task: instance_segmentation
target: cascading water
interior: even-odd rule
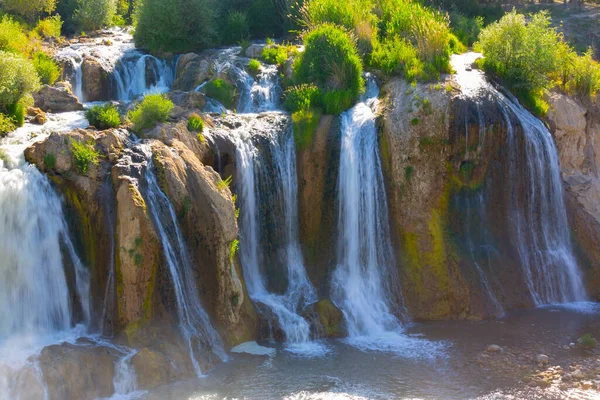
[[[573,253],[564,201],[557,150],[550,133],[544,124],[525,109],[512,96],[503,94],[485,80],[484,75],[479,71],[472,71],[466,67],[472,64],[480,54],[468,53],[463,55],[453,57],[452,64],[457,73],[456,80],[460,85],[464,95],[476,101],[482,93],[492,96],[499,105],[503,115],[507,131],[507,150],[510,155],[509,167],[509,185],[506,189],[509,194],[510,235],[517,250],[526,283],[532,299],[536,305],[582,301],[587,300],[578,266]]]
[[[188,344],[191,360],[197,375],[202,377],[202,371],[198,361],[199,351],[202,350],[199,341],[204,341],[210,346],[210,350],[223,361],[228,360],[220,337],[211,324],[209,318],[201,304],[193,273],[193,265],[186,248],[183,236],[179,228],[174,208],[166,195],[162,192],[152,169],[152,163],[150,161],[146,173],[146,196],[149,212],[162,245],[175,291],[180,328]],[[150,157],[150,149],[143,148],[144,152]]]
[[[61,200],[51,186],[49,180],[34,167],[25,162],[23,150],[35,142],[43,139],[52,131],[63,131],[86,127],[88,123],[81,113],[66,113],[59,115],[48,115],[49,121],[45,126],[24,125],[0,141],[0,245],[0,361],[0,366],[19,368],[32,362],[27,360],[28,356],[36,353],[46,345],[72,336],[74,331],[82,333],[90,320],[89,274],[76,255],[63,214]],[[69,260],[72,265],[78,302],[83,315],[81,320],[75,320],[65,269],[68,263],[60,249],[65,248]],[[0,387],[0,392],[9,393],[13,389]],[[79,322],[83,324],[72,332],[73,324]]]
[[[74,94],[82,101],[87,101],[85,95],[82,69],[83,61],[87,57],[97,60],[102,66],[104,70],[110,73],[113,89],[106,100],[113,100],[130,101],[138,96],[148,93],[168,91],[174,82],[178,58],[166,59],[160,59],[151,55],[142,53],[135,48],[132,36],[127,30],[114,28],[103,32],[101,37],[81,43],[75,43],[58,51],[56,55],[57,59],[69,62],[72,72],[71,80]]]
[[[253,301],[264,304],[275,314],[286,339],[286,350],[307,356],[322,355],[328,350],[320,344],[311,341],[309,323],[298,313],[306,306],[317,301],[316,292],[306,273],[298,239],[297,181],[295,147],[292,129],[281,132],[273,129],[266,138],[271,160],[263,156],[250,133],[253,127],[243,126],[224,139],[233,141],[236,148],[236,187],[240,204],[240,255],[248,292]],[[281,201],[273,206],[280,209],[284,226],[277,242],[278,265],[285,269],[287,280],[287,286],[283,294],[277,294],[269,291],[265,276],[261,268],[266,258],[261,244],[263,216],[260,211],[261,196],[274,197]],[[261,193],[261,190],[269,190],[269,194]],[[211,131],[208,136],[216,134]]]

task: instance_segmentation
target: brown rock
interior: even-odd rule
[[[105,101],[110,100],[110,87],[109,74],[97,60],[88,57],[84,59],[81,67],[82,71],[83,93],[84,99],[79,99],[82,101],[92,102],[93,101]]]
[[[83,106],[68,88],[65,87],[44,85],[38,92],[33,94],[35,106],[36,107],[46,112],[52,112],[56,113],[83,110]]]

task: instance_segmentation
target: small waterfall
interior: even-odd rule
[[[223,361],[228,360],[220,337],[211,324],[209,318],[201,304],[193,273],[193,265],[186,248],[183,236],[179,228],[174,208],[166,195],[162,192],[152,169],[152,163],[149,162],[146,174],[146,198],[148,205],[148,209],[163,247],[164,255],[167,262],[174,287],[178,308],[178,313],[181,330],[188,344],[191,360],[197,375],[202,377],[202,371],[197,357],[203,349],[202,341],[206,342],[212,352]],[[148,148],[145,152],[150,157]]]
[[[114,78],[117,88],[117,99],[123,101],[131,101],[136,97],[148,93],[160,93],[168,91],[173,84],[175,79],[177,60],[170,61],[159,59],[151,55],[146,54],[142,54],[136,51],[126,55],[120,59],[114,69]]]
[[[339,204],[338,219],[339,227],[338,250],[338,264],[332,279],[332,299],[343,311],[347,321],[350,339],[364,348],[378,348],[378,342],[390,333],[400,332],[402,327],[399,318],[394,314],[394,310],[402,310],[397,306],[395,290],[397,283],[394,258],[391,246],[388,219],[387,203],[379,154],[374,110],[378,104],[378,90],[374,80],[368,79],[367,99],[342,115],[342,140],[340,160],[340,173],[338,191]]]
[[[120,398],[126,395],[130,395],[137,393],[137,376],[133,368],[130,363],[131,359],[138,351],[131,351],[119,360],[115,369],[115,375],[113,379],[113,382],[115,393],[112,398]]]
[[[464,96],[477,101],[482,95],[490,95],[500,107],[507,131],[506,151],[509,156],[509,175],[507,191],[509,195],[509,237],[518,254],[525,281],[535,305],[581,301],[586,300],[586,295],[577,263],[574,256],[570,236],[560,172],[557,150],[551,135],[545,125],[525,109],[513,96],[500,93],[495,87],[487,82],[484,75],[479,71],[468,68],[480,54],[468,53],[460,56],[454,56],[452,61],[453,67],[457,72],[456,77]]]
[[[236,191],[239,195],[240,213],[240,255],[248,292],[253,301],[266,305],[276,316],[280,326],[286,337],[286,347],[288,351],[309,356],[323,354],[328,350],[323,346],[310,340],[310,325],[299,313],[306,306],[317,301],[316,292],[306,273],[298,239],[297,181],[295,144],[292,130],[270,132],[267,137],[254,138],[249,134],[251,128],[244,126],[226,138],[234,142],[236,149]],[[260,204],[267,197],[275,198],[273,207],[278,208],[268,211],[282,217],[274,217],[284,225],[279,225],[278,238],[265,239],[277,248],[277,268],[283,268],[287,279],[287,286],[283,294],[271,293],[267,287],[266,277],[261,267],[264,266],[266,256],[261,241],[264,227]],[[255,140],[264,140],[269,157],[262,153]],[[266,189],[270,193],[261,193]]]

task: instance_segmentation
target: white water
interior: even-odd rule
[[[476,99],[478,95],[485,92],[492,95],[501,107],[508,132],[507,151],[511,156],[509,169],[511,186],[505,189],[510,192],[511,237],[520,257],[521,265],[530,294],[536,305],[584,301],[587,297],[573,252],[567,218],[557,150],[552,137],[545,125],[520,105],[516,99],[509,95],[505,96],[488,83],[481,71],[467,71],[466,66],[470,65],[481,55],[473,53],[452,57],[453,68],[457,71],[456,78],[466,96]],[[525,199],[519,199],[519,195],[524,195]]]
[[[286,350],[305,356],[319,356],[327,353],[327,348],[320,343],[311,341],[309,323],[298,314],[306,306],[317,301],[316,292],[305,271],[303,259],[298,240],[297,180],[295,146],[292,129],[285,132],[269,131],[267,139],[272,158],[273,168],[267,169],[267,161],[253,141],[252,134],[253,126],[242,126],[226,138],[234,142],[236,149],[236,188],[239,196],[240,212],[240,255],[248,293],[252,300],[267,305],[276,315],[280,326],[286,337]],[[281,265],[287,270],[288,286],[283,294],[272,293],[268,290],[265,276],[262,270],[264,259],[263,249],[261,243],[261,224],[260,189],[266,187],[260,183],[272,172],[276,175],[267,177],[277,185],[269,195],[281,200],[284,229],[283,237],[276,239],[280,248],[276,249]],[[253,123],[262,123],[260,119],[253,118]],[[215,133],[211,131],[208,136]]]
[[[342,130],[338,193],[338,239],[337,266],[332,278],[332,299],[344,314],[348,329],[348,342],[363,350],[391,351],[410,357],[433,356],[440,345],[403,335],[403,327],[399,317],[404,314],[390,238],[387,204],[379,153],[377,129],[375,124],[378,90],[375,81],[369,77],[367,83],[367,92],[364,99],[351,109],[342,114]]]
[[[74,94],[83,102],[87,100],[84,94],[82,76],[82,63],[85,58],[92,58],[98,61],[110,75],[115,89],[111,91],[115,100],[130,101],[138,96],[149,93],[162,93],[169,90],[175,79],[177,59],[165,60],[146,54],[142,53],[135,48],[132,35],[127,29],[113,28],[105,31],[105,36],[88,40],[82,43],[74,43],[69,46],[59,50],[56,55],[57,59],[70,62],[73,69],[73,75],[71,79]]]
[[[48,114],[48,123],[43,126],[27,124],[0,141],[0,238],[0,339],[0,369],[7,368],[16,370],[30,364],[29,356],[39,353],[44,346],[61,341],[69,341],[85,332],[90,316],[89,274],[75,253],[63,214],[61,200],[51,186],[49,180],[33,166],[26,163],[23,153],[28,146],[47,137],[51,131],[65,131],[88,126],[82,113],[65,113],[58,115]],[[82,321],[74,321],[64,262],[61,249],[64,245],[74,266],[75,287],[83,314]],[[10,393],[11,388],[5,387],[0,382],[0,393]],[[82,322],[81,326],[73,327],[76,322]]]
[[[170,201],[162,191],[152,170],[152,164],[149,163],[146,173],[146,198],[148,205],[148,209],[161,242],[175,291],[180,328],[188,344],[191,360],[198,377],[202,376],[202,371],[197,356],[201,356],[202,349],[198,341],[204,341],[210,346],[210,350],[223,361],[228,360],[220,336],[212,326],[207,314],[201,305],[193,272],[193,265],[186,248],[184,239],[178,225],[175,211]],[[144,149],[147,155],[150,150]]]

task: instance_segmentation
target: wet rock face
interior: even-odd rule
[[[179,90],[188,92],[192,91],[201,83],[211,78],[211,62],[209,57],[193,53],[189,53],[182,56],[179,60],[177,68],[177,77],[173,86],[173,90]]]
[[[311,330],[311,336],[316,339],[321,338],[341,338],[347,336],[347,330],[344,319],[344,315],[340,309],[328,299],[323,299],[309,306],[302,314],[305,319],[309,322]]]
[[[83,110],[83,106],[71,91],[69,86],[59,85],[54,86],[44,85],[38,92],[33,94],[35,106],[45,112],[52,112],[56,113]]]
[[[575,246],[578,254],[581,268],[585,276],[584,280],[589,295],[596,300],[600,299],[600,169],[600,96],[594,101],[588,101],[585,105],[562,94],[552,93],[546,99],[550,105],[547,118],[558,149],[560,164],[565,190],[565,197],[568,215]]]
[[[82,70],[83,94],[85,99],[79,99],[83,101],[108,101],[111,97],[111,83],[109,74],[98,61],[92,58],[85,58],[81,66]]]
[[[108,348],[80,345],[64,344],[45,347],[39,358],[39,364],[51,399],[76,399],[89,400],[111,396],[114,392],[113,380],[117,355],[113,354]]]

